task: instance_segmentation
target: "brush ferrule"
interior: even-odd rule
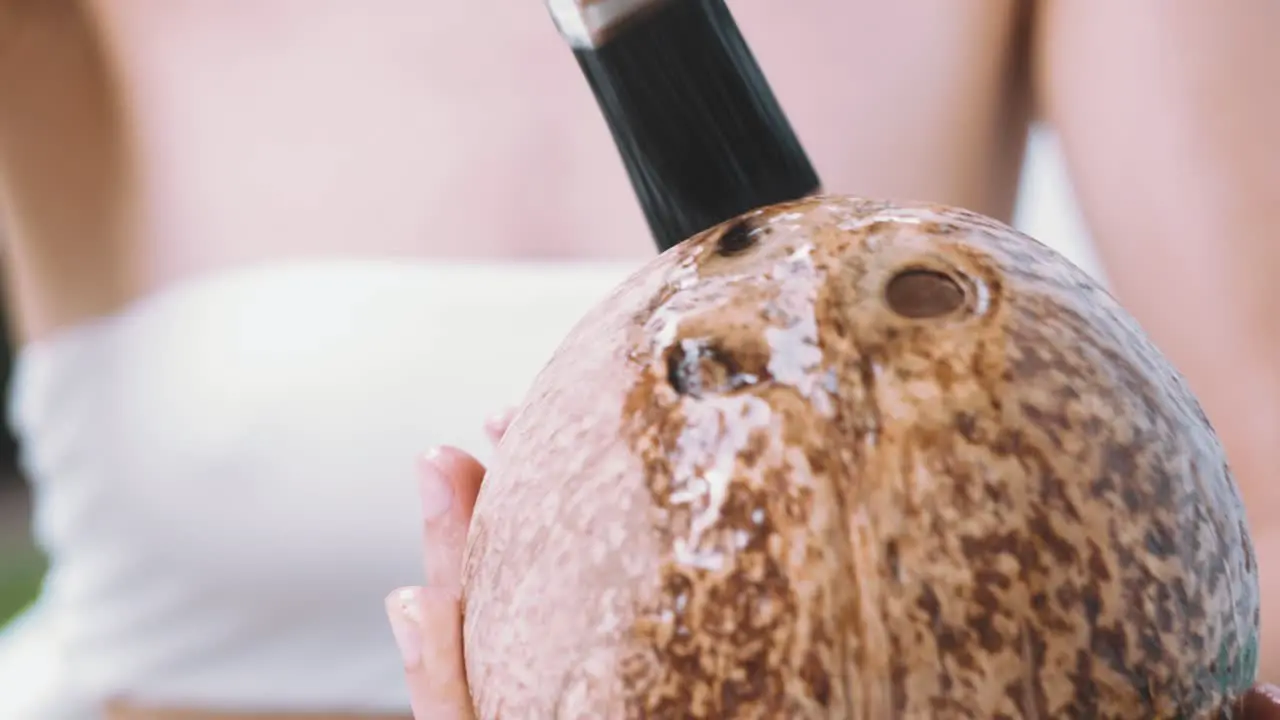
[[[672,0],[546,0],[547,7],[561,34],[571,46],[577,49],[595,48],[606,42],[614,28],[624,21],[645,10]]]

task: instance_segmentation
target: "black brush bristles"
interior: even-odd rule
[[[820,181],[723,0],[668,0],[623,22],[600,47],[574,51],[611,130],[660,252],[695,234],[742,213],[766,205],[800,198],[819,190]]]

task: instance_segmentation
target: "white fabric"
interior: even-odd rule
[[[351,261],[321,261],[259,267],[190,282],[142,301],[119,314],[24,348],[17,361],[11,418],[25,443],[25,464],[34,484],[37,535],[53,566],[37,608],[0,636],[0,720],[82,720],[110,697],[215,709],[406,711],[408,698],[381,604],[387,591],[421,579],[414,459],[427,446],[445,442],[487,455],[483,418],[517,401],[575,322],[641,263],[473,265]]]
[[[1104,284],[1108,281],[1085,221],[1082,210],[1076,197],[1058,135],[1045,125],[1037,125],[1032,128],[1028,142],[1020,181],[1018,201],[1013,224],[1020,230],[1053,248]]]

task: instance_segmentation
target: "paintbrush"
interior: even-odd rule
[[[659,250],[663,251],[701,231],[749,210],[818,192],[820,181],[723,0],[546,0],[550,13],[574,52],[608,124]]]

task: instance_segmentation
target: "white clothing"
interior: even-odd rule
[[[341,260],[279,264],[229,272],[167,289],[116,314],[23,348],[16,362],[11,413],[34,490],[36,535],[52,560],[46,586],[33,611],[0,636],[0,720],[90,719],[108,698],[217,710],[407,712],[407,693],[381,601],[395,587],[421,582],[419,505],[416,498],[415,459],[427,447],[445,442],[486,456],[485,417],[519,402],[532,380],[577,320],[642,263],[474,264]]]

